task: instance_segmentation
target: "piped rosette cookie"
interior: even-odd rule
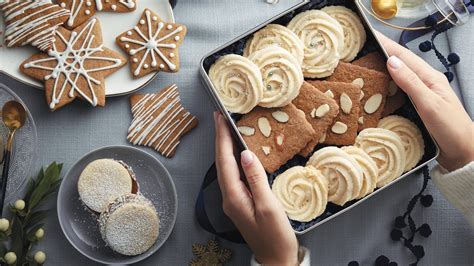
[[[396,133],[401,139],[404,145],[406,158],[404,172],[408,171],[415,167],[424,155],[424,141],[420,130],[414,123],[409,120],[405,118],[400,116],[393,115],[384,118],[378,122],[378,127],[381,128],[387,129]]]
[[[298,96],[300,88],[304,80],[300,65],[296,59],[289,52],[282,48],[276,47],[269,47],[252,53],[248,58],[257,65],[261,73],[264,89],[262,98],[259,104],[260,106],[269,108],[274,107],[282,107],[287,105]]]
[[[369,128],[361,131],[357,137],[355,145],[363,150],[377,163],[378,173],[377,188],[381,187],[389,183],[393,180],[401,176],[405,168],[405,163],[406,159],[405,150],[402,139],[395,133],[389,130],[381,128]]]
[[[323,213],[327,205],[328,193],[327,181],[320,171],[311,166],[306,167],[300,166],[294,166],[276,177],[273,183],[272,188],[273,193],[282,205],[289,218],[296,221],[307,222],[312,220]]]
[[[339,22],[326,13],[320,10],[309,10],[296,15],[289,23],[287,27],[294,32],[304,44],[304,58],[302,68],[305,77],[310,78],[322,78],[330,76],[338,64],[344,44],[344,38],[343,29]]]
[[[310,158],[307,163],[307,166],[312,166],[321,171],[321,173],[328,179],[328,201],[332,202],[338,205],[342,206],[347,202],[358,198],[360,194],[363,183],[363,171],[355,159],[347,153],[336,147],[325,147],[315,152]]]
[[[244,114],[250,112],[261,100],[263,96],[263,85],[262,76],[258,67],[251,61],[245,57],[233,54],[229,54],[221,57],[212,65],[209,71],[209,77],[221,101],[230,112]]]
[[[343,29],[344,39],[344,47],[341,52],[341,56],[340,60],[346,62],[350,62],[356,57],[358,53],[363,47],[365,43],[366,39],[366,34],[363,26],[359,18],[353,11],[346,7],[342,6],[327,6],[320,10],[325,12],[338,21],[341,25]]]
[[[286,27],[276,24],[270,24],[252,35],[246,43],[243,56],[247,57],[256,51],[261,50],[268,47],[275,46],[282,48],[286,50],[295,57],[300,65],[302,64],[304,56],[304,48],[303,44],[296,34],[290,30]]]
[[[359,194],[357,198],[358,199],[362,198],[371,193],[375,190],[378,176],[378,170],[377,165],[373,159],[366,153],[361,149],[354,146],[346,146],[341,148],[345,152],[355,159],[357,163],[358,163],[362,170],[363,175],[362,186]]]

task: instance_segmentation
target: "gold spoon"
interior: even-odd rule
[[[26,111],[23,105],[16,101],[10,101],[5,103],[2,109],[2,118],[5,125],[10,131],[8,136],[6,148],[4,154],[4,163],[1,182],[1,187],[0,210],[0,214],[3,214],[3,209],[9,172],[11,152],[12,152],[13,140],[17,129],[21,128],[24,124],[26,120]]]

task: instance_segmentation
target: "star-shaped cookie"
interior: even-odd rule
[[[86,23],[71,31],[61,27],[57,31],[57,40],[53,44],[53,48],[46,53],[35,54],[25,61],[20,66],[20,70],[27,75],[38,80],[44,81],[45,92],[47,102],[51,110],[55,110],[71,102],[77,97],[84,99],[94,106],[105,106],[105,77],[113,73],[126,64],[126,59],[118,53],[103,46],[102,36],[99,21],[95,19],[92,19]]]
[[[57,3],[62,7],[67,9],[71,11],[70,15],[66,24],[66,27],[72,29],[83,23],[93,16],[97,11],[110,11],[123,13],[124,12],[133,12],[136,8],[136,0],[58,0]]]
[[[132,144],[151,147],[159,152],[164,156],[169,158],[174,155],[179,144],[181,137],[198,125],[198,119],[184,109],[181,104],[178,89],[176,85],[172,85],[163,89],[159,93],[140,94],[136,94],[130,97],[131,108],[133,119],[129,128],[127,138]]]
[[[15,0],[5,2],[0,4],[0,9],[3,13],[5,24],[5,43],[7,47],[15,47],[30,44],[44,51],[50,50],[55,39],[55,30],[66,21],[69,16],[69,11],[57,5],[52,4],[50,0],[32,1],[34,0]]]
[[[167,72],[177,72],[179,69],[179,62],[178,47],[182,42],[187,30],[185,26],[180,24],[170,23],[165,22],[159,18],[157,14],[148,9],[145,9],[138,23],[134,28],[123,33],[116,38],[117,43],[130,57],[130,66],[133,77],[138,78],[146,75],[152,72],[162,71]]]

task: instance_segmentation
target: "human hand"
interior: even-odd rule
[[[462,167],[468,163],[474,160],[474,124],[450,86],[446,77],[440,72],[432,68],[429,64],[413,53],[378,32],[377,36],[386,50],[390,57],[387,62],[387,67],[393,79],[398,86],[410,96],[416,106],[422,120],[429,131],[440,147],[440,154],[437,160],[443,167],[449,171],[453,171]]]
[[[241,164],[248,183],[249,190],[240,178],[239,166],[234,156],[234,147],[230,131],[223,116],[215,111],[214,115],[216,136],[216,162],[218,181],[223,198],[223,209],[225,213],[234,223],[254,253],[257,261],[266,265],[298,265],[298,242],[287,217],[283,209],[271,190],[263,167],[253,152],[246,150],[241,153]]]

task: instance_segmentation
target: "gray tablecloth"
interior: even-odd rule
[[[177,186],[179,201],[179,213],[174,231],[168,241],[155,255],[144,261],[141,265],[186,265],[192,259],[191,243],[204,242],[213,236],[200,229],[194,217],[194,204],[203,176],[214,159],[214,137],[212,116],[213,106],[199,80],[198,67],[199,61],[205,53],[291,6],[299,1],[280,0],[278,5],[268,5],[262,0],[181,0],[175,10],[176,21],[188,25],[189,31],[180,53],[181,69],[178,74],[161,74],[141,92],[154,92],[168,84],[178,83],[184,106],[200,119],[200,126],[183,140],[174,159],[166,159],[155,153],[151,152],[167,166]],[[413,261],[413,257],[401,245],[390,240],[389,234],[394,217],[404,212],[408,199],[420,188],[421,180],[418,176],[412,176],[395,185],[383,193],[372,198],[360,206],[300,238],[302,244],[312,250],[312,264],[331,265],[345,265],[352,260],[358,260],[364,265],[371,265],[379,254],[383,254],[403,265]],[[36,170],[54,160],[65,163],[65,172],[82,155],[94,149],[108,145],[128,145],[125,138],[131,117],[127,97],[108,98],[106,108],[93,109],[82,103],[75,103],[57,112],[50,113],[44,101],[43,92],[23,85],[4,76],[0,76],[0,81],[10,87],[23,99],[33,115],[38,128],[39,146]],[[472,265],[474,261],[474,233],[458,211],[452,208],[430,183],[427,191],[435,196],[433,207],[426,209],[417,208],[414,217],[420,224],[428,220],[434,233],[427,239],[415,239],[425,246],[426,257],[422,261],[421,265]],[[472,86],[474,76],[472,64],[474,60],[472,31],[474,23],[472,19],[470,25],[449,32],[449,43],[445,35],[440,38],[440,46],[443,51],[453,48],[462,56],[462,62],[457,67],[455,86],[462,89],[462,95],[472,114],[474,92],[468,88]],[[38,248],[46,251],[49,265],[93,265],[93,262],[84,257],[71,246],[63,235],[55,215],[51,215],[48,219],[45,239]],[[231,264],[244,265],[249,262],[251,253],[246,246],[222,241],[222,245],[231,249],[235,253]],[[377,27],[381,31],[394,38],[398,38],[399,32]],[[426,59],[435,66],[441,67],[435,56],[431,55]]]

